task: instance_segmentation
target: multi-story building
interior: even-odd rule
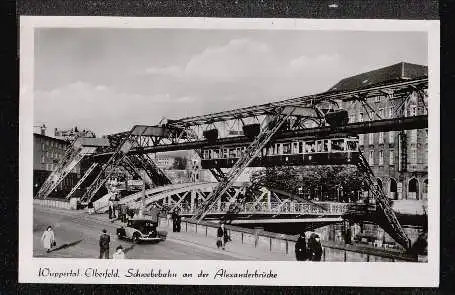
[[[359,134],[360,147],[384,191],[393,199],[426,199],[428,186],[428,129],[416,129],[415,130],[395,131],[364,134]],[[350,123],[359,122],[378,119],[378,114],[382,119],[421,115],[427,112],[428,98],[426,91],[422,97],[417,93],[411,93],[408,102],[402,105],[402,98],[397,98],[390,94],[367,98],[367,103],[378,111],[377,115],[371,110],[363,107],[362,103],[354,102],[343,102],[343,108],[348,111]],[[426,66],[411,64],[402,62],[397,64],[346,78],[334,85],[329,91],[353,90],[394,81],[402,81],[428,76],[428,70]]]
[[[34,172],[33,177],[34,195],[36,193],[52,171],[56,168],[60,160],[61,160],[70,144],[68,141],[47,136],[42,131],[41,134],[37,133],[33,133],[34,141],[33,160],[34,158],[33,168]],[[60,191],[70,190],[77,182],[80,175],[80,168],[78,164],[58,186],[55,190]]]
[[[169,169],[173,167],[175,160],[175,158],[170,156],[164,155],[156,155],[153,159],[156,165],[161,169]]]

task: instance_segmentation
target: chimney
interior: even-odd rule
[[[45,137],[46,133],[46,126],[44,124],[40,127],[41,131],[41,135],[44,135]]]

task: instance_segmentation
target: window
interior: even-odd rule
[[[379,165],[383,165],[384,159],[383,158],[383,154],[384,154],[382,150],[380,151],[379,152]]]
[[[393,118],[394,116],[394,109],[392,105],[390,108],[389,106],[389,112],[388,116],[389,118]]]
[[[333,152],[337,152],[344,151],[344,139],[335,139],[331,141],[331,151]]]
[[[349,121],[350,123],[354,123],[355,121],[355,116],[356,115],[353,114],[349,115]]]
[[[394,165],[394,151],[392,150],[390,150],[389,155],[389,165]]]
[[[395,136],[394,131],[389,131],[389,143],[394,143],[394,138]]]
[[[369,151],[369,165],[372,166],[374,165],[374,161],[373,157],[374,155],[374,151],[370,150],[372,151]]]
[[[373,145],[374,143],[374,133],[369,133],[369,145]]]
[[[375,96],[374,102],[375,101],[376,102],[380,102],[381,100],[381,96]]]
[[[411,148],[410,158],[410,160],[409,158],[411,164],[417,164],[417,151],[414,147],[412,150]]]
[[[359,122],[363,122],[364,119],[363,114],[364,113],[359,113]]]
[[[370,113],[369,111],[369,120],[375,120],[375,112],[371,111]]]
[[[428,142],[428,130],[429,129],[425,128],[424,137],[424,143],[427,144]]]
[[[424,151],[423,152],[423,164],[424,162],[426,166],[427,165],[428,157],[428,148],[426,144]]]
[[[46,157],[49,158],[50,156],[49,152],[46,152]]]
[[[415,128],[414,130],[410,130],[409,132],[410,142],[413,143],[417,143],[417,131]]]
[[[46,144],[42,143],[42,151],[45,151],[45,145]]]
[[[291,154],[291,147],[289,143],[285,143],[281,146],[283,146],[283,154]]]
[[[379,135],[379,144],[383,144],[384,142],[384,132],[380,132]]]
[[[362,134],[357,135],[359,136],[359,145],[362,146],[364,145],[364,135]]]
[[[417,106],[415,105],[411,105],[409,109],[409,116],[416,116],[417,114]]]
[[[384,109],[383,108],[379,109],[379,113],[378,111],[380,118],[381,116],[381,120],[382,119],[386,118],[384,116]]]
[[[45,158],[43,155],[41,158],[41,163],[44,164],[45,162]]]

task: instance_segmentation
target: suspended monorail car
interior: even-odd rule
[[[317,165],[333,165],[354,164],[352,160],[358,158],[359,148],[359,140],[357,136],[346,136],[334,135],[329,137],[314,139],[277,140],[262,149],[256,158],[250,163],[250,167],[292,166]],[[202,149],[202,154],[201,165],[203,169],[218,168],[228,168],[232,167],[247,149],[247,145],[222,145],[220,146],[209,146]]]

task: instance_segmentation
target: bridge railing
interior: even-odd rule
[[[416,262],[418,258],[398,251],[352,245],[346,245],[329,241],[322,241],[323,252],[322,261],[368,262],[372,262],[376,261],[381,262]],[[224,226],[228,231],[233,243],[237,243],[247,247],[251,247],[261,251],[276,253],[290,257],[295,257],[295,244],[298,236],[269,232],[259,228],[253,229],[230,225]],[[197,235],[201,235],[215,240],[217,236],[217,229],[219,225],[215,223],[207,221],[201,221],[197,223],[188,219],[183,218],[181,225],[181,231]],[[165,226],[172,227],[172,220],[166,219],[162,219],[159,226]]]
[[[320,202],[316,204],[320,206],[320,207],[310,203],[284,202],[279,203],[277,202],[248,202],[241,204],[236,204],[235,212],[242,214],[331,214],[338,215],[347,212],[353,204],[349,203]],[[227,202],[216,203],[209,213],[214,214],[219,214],[226,213],[232,204]],[[181,209],[181,214],[191,214],[195,212],[188,205],[182,204]]]

